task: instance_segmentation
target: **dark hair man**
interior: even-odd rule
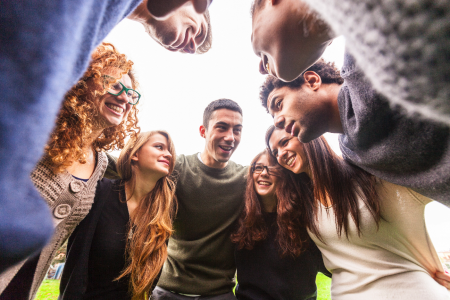
[[[320,61],[311,67],[295,80],[287,83],[269,75],[261,88],[260,98],[263,105],[274,118],[275,126],[282,128],[305,143],[317,138],[326,132],[340,133],[339,142],[344,159],[349,161],[381,179],[400,185],[410,187],[419,193],[438,201],[450,207],[450,129],[443,124],[417,120],[405,115],[400,108],[391,108],[386,98],[374,91],[370,84],[356,66],[352,56],[346,55],[340,78],[339,73],[333,65]]]
[[[2,93],[1,103],[2,115],[0,119],[0,241],[0,273],[10,266],[43,247],[51,235],[53,227],[47,206],[37,193],[29,178],[32,169],[40,158],[64,95],[77,81],[83,74],[88,65],[91,53],[113,28],[118,23],[127,16],[145,25],[151,36],[168,50],[192,53],[202,53],[209,49],[211,42],[209,19],[207,11],[208,0],[85,0],[78,1],[66,0],[47,0],[45,1],[2,1],[0,5],[0,44],[0,89]],[[165,2],[167,18],[158,22],[147,10],[147,6],[154,2]],[[133,43],[132,36],[123,36],[128,42]]]
[[[231,100],[221,99],[210,103],[204,112],[203,123],[200,127],[200,134],[205,140],[204,152],[186,156],[181,154],[177,159],[175,170],[178,174],[176,193],[178,204],[178,211],[174,223],[174,235],[169,239],[168,258],[163,268],[161,276],[157,286],[153,292],[152,299],[192,299],[186,296],[194,296],[198,299],[224,300],[235,299],[232,289],[234,285],[233,279],[236,271],[234,256],[234,248],[230,238],[233,225],[238,218],[244,206],[245,178],[248,169],[229,160],[239,144],[242,130],[242,111],[238,104]]]
[[[430,119],[450,124],[450,34],[450,6],[447,1],[431,1],[423,0],[411,1],[395,0],[391,1],[327,0],[255,0],[253,6],[253,28],[252,41],[255,54],[261,57],[260,71],[265,74],[269,73],[285,81],[290,81],[295,79],[317,60],[336,35],[343,35],[346,40],[347,48],[354,56],[374,88],[386,96],[391,104],[401,104],[409,114],[417,113]]]

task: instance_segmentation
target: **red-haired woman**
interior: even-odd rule
[[[114,181],[105,178],[99,183],[94,204],[89,214],[80,224],[70,238],[68,244],[68,254],[61,281],[60,292],[60,299],[125,300],[147,300],[157,282],[157,278],[167,257],[167,241],[172,232],[172,219],[176,206],[174,201],[175,184],[169,177],[175,166],[175,149],[170,137],[165,131],[153,131],[139,134],[137,138],[131,138],[121,153],[117,163],[117,170],[121,179]]]
[[[60,247],[89,212],[93,202],[97,183],[104,175],[108,161],[106,155],[103,151],[123,148],[125,136],[134,135],[140,130],[137,126],[137,110],[135,106],[141,96],[136,92],[137,82],[132,70],[133,63],[120,53],[110,44],[101,44],[92,55],[92,61],[82,79],[67,93],[43,157],[32,173],[31,178],[34,184],[47,203],[52,214],[55,232],[50,242],[38,255],[30,258],[25,262],[1,275],[0,282],[0,299],[33,299],[46,274],[52,260]]]
[[[334,153],[323,137],[304,144],[283,130],[276,129],[272,126],[267,132],[266,141],[268,146],[280,165],[293,172],[292,176],[297,184],[289,192],[299,195],[302,217],[310,235],[322,253],[326,267],[333,275],[332,280],[331,295],[334,300],[385,299],[450,299],[448,279],[427,233],[424,216],[425,205],[432,201],[408,188],[383,181],[359,168],[348,163]]]
[[[315,282],[318,271],[329,274],[325,269],[320,251],[310,239],[302,222],[299,200],[291,191],[294,183],[289,177],[288,172],[280,167],[277,162],[266,150],[255,157],[252,162],[247,179],[247,185],[245,197],[245,208],[239,220],[238,230],[232,235],[232,241],[237,244],[235,254],[238,284],[236,291],[236,297],[241,300],[297,300],[316,299],[317,289]]]

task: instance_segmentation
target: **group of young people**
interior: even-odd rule
[[[176,156],[174,144],[166,131],[141,132],[138,123],[139,86],[133,71],[133,63],[110,44],[103,43],[88,55],[118,21],[127,16],[144,24],[148,33],[168,50],[203,54],[212,44],[207,0],[104,1],[73,5],[70,0],[53,7],[51,0],[31,15],[34,5],[8,2],[0,20],[20,20],[6,28],[17,44],[5,44],[1,54],[9,63],[0,80],[6,94],[2,122],[2,162],[8,171],[19,160],[24,165],[14,172],[17,183],[1,178],[2,199],[0,299],[33,299],[59,247],[68,239],[67,258],[60,284],[60,299],[317,299],[315,279],[318,271],[332,277],[332,299],[450,299],[450,275],[445,273],[425,227],[424,208],[433,199],[450,207],[450,161],[446,59],[449,49],[441,45],[448,25],[419,24],[433,28],[411,37],[410,29],[416,19],[445,19],[449,10],[442,4],[394,5],[394,11],[407,19],[394,19],[391,6],[352,3],[340,6],[332,1],[314,1],[314,13],[308,6],[309,0],[255,0],[252,9],[253,26],[252,41],[255,54],[261,57],[260,72],[268,75],[260,91],[261,103],[275,120],[265,136],[267,147],[246,168],[230,160],[241,140],[243,113],[237,102],[227,99],[214,100],[206,107],[199,133],[206,141],[202,153]],[[340,73],[333,65],[317,58],[339,32],[346,36],[349,50]],[[11,126],[10,118],[29,117],[29,111],[12,102],[17,95],[26,100],[35,114],[21,126]],[[358,29],[378,39],[371,42],[351,27],[352,4],[365,16]],[[22,34],[34,25],[62,25],[37,34],[47,45],[29,43],[35,38]],[[335,154],[322,136],[326,132],[341,133],[339,140],[343,158]],[[37,199],[24,178],[31,171],[31,180],[53,215],[50,223]],[[410,21],[401,28],[373,21],[374,6],[392,23]],[[64,99],[41,159],[36,163],[57,111],[59,98]],[[17,222],[18,207],[26,202],[24,222]],[[16,137],[36,132],[27,145]],[[29,59],[42,58],[40,67],[31,68]],[[122,150],[118,159],[104,153],[114,149]],[[19,43],[30,56],[15,53]],[[397,52],[390,51],[394,41],[403,45]],[[370,51],[384,58],[378,65]],[[48,227],[55,229],[48,242]],[[68,22],[77,17],[67,34]],[[66,32],[60,36],[53,34],[56,29]],[[23,88],[29,78],[36,82]],[[64,73],[49,67],[64,67]],[[60,13],[45,19],[54,10]],[[42,251],[34,251],[46,242]],[[235,274],[238,282],[234,294]],[[428,44],[419,43],[425,37]]]

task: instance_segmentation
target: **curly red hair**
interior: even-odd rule
[[[105,86],[103,77],[105,69],[112,68],[117,68],[121,70],[121,75],[129,75],[134,90],[138,84],[132,69],[133,63],[123,54],[119,53],[113,45],[108,43],[103,43],[93,52],[91,62],[83,77],[77,83],[66,95],[56,122],[56,126],[51,135],[45,150],[46,158],[51,162],[55,173],[61,172],[75,162],[86,163],[86,154],[83,149],[96,124],[93,120],[98,116],[98,109],[94,102],[95,99],[105,94],[109,86]],[[119,125],[104,129],[99,137],[93,141],[93,147],[95,151],[122,149],[125,144],[125,139],[128,135],[135,137],[140,131],[137,115],[138,109],[133,105],[128,115]]]

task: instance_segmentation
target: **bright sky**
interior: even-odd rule
[[[142,131],[162,129],[168,131],[173,139],[178,154],[191,154],[202,151],[204,147],[204,140],[199,134],[204,109],[211,101],[221,98],[228,98],[237,102],[243,108],[244,124],[241,142],[231,160],[243,165],[248,165],[255,155],[265,149],[264,140],[265,131],[272,123],[272,118],[265,111],[259,102],[259,88],[265,78],[258,71],[258,57],[253,53],[250,40],[251,30],[250,8],[251,0],[227,0],[225,1],[215,1],[210,8],[213,36],[213,47],[208,53],[201,55],[192,55],[169,52],[156,43],[146,34],[142,25],[128,20],[123,21],[107,36],[106,41],[110,42],[135,63],[135,69],[140,85],[139,90],[142,95],[139,105],[139,122]],[[432,203],[427,206],[426,212],[427,226],[437,251],[450,250],[450,210],[439,203]],[[345,42],[343,38],[337,38],[323,55],[326,61],[334,61],[339,68],[342,67]],[[328,134],[325,136],[335,152],[340,153],[336,134]]]

